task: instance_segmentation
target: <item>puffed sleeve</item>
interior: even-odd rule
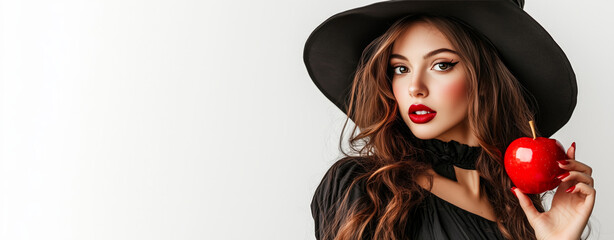
[[[314,194],[311,204],[311,209],[315,224],[315,233],[316,239],[322,239],[324,236],[324,226],[330,226],[340,205],[342,198],[356,177],[366,172],[365,168],[360,159],[354,158],[343,158],[335,163],[325,174]],[[364,188],[364,181],[360,181],[350,190],[349,200],[350,204],[366,195]]]

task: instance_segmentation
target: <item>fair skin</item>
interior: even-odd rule
[[[415,136],[421,139],[430,139],[435,138],[446,142],[453,140],[473,146],[478,146],[477,138],[470,131],[467,119],[467,110],[468,106],[466,73],[458,55],[446,38],[436,29],[424,23],[415,23],[408,27],[407,31],[394,43],[390,60],[390,65],[395,71],[392,82],[393,92],[401,110],[402,118]],[[487,198],[480,193],[479,173],[475,170],[468,170],[454,167],[457,181],[453,181],[430,171],[434,177],[431,192],[441,198],[461,208],[490,220],[494,221],[496,217]],[[436,112],[436,117],[426,123],[414,123],[410,118],[408,113],[411,104],[423,104]],[[426,178],[422,178],[419,183],[428,190]]]
[[[458,55],[452,45],[440,31],[428,23],[417,22],[410,25],[393,46],[389,64],[393,70],[392,88],[404,121],[415,136],[421,139],[438,139],[447,142],[453,140],[471,146],[478,146],[478,140],[471,130],[467,118],[468,106],[466,73]],[[514,191],[538,239],[578,239],[587,223],[594,205],[595,195],[591,167],[575,160],[575,146],[568,149],[567,165],[559,164],[560,167],[568,171],[570,175],[562,179],[562,183],[557,190],[550,211],[538,213],[526,195],[516,188]],[[433,171],[428,171],[433,177],[433,184],[431,189],[426,178],[418,179],[419,184],[441,198],[463,209],[492,221],[497,219],[486,195],[480,194],[480,176],[476,170],[466,170],[455,167],[457,182],[439,175]],[[414,122],[409,114],[410,105],[423,104],[435,112],[435,117],[426,122]],[[576,187],[569,193],[565,191],[572,186]],[[413,112],[414,120],[417,113]]]

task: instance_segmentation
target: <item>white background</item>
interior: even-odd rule
[[[313,192],[325,172],[338,157],[337,141],[345,115],[324,97],[310,80],[302,60],[304,42],[313,29],[332,14],[374,2],[363,0],[309,0],[212,1],[162,0],[26,1],[0,1],[0,239],[315,239],[309,206]],[[570,59],[578,80],[578,105],[569,123],[553,136],[567,146],[577,141],[577,159],[593,167],[598,199],[591,220],[594,224],[593,239],[613,239],[614,195],[609,184],[614,182],[612,150],[614,129],[614,79],[612,69],[614,33],[611,1],[528,0],[524,9],[548,30]]]

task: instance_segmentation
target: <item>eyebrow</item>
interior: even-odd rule
[[[441,49],[434,50],[428,53],[423,56],[423,59],[426,59],[439,53],[444,52],[448,52],[459,55],[458,54],[458,53],[453,50],[445,48],[439,48]],[[402,55],[398,54],[392,54],[390,58],[396,58],[408,61],[408,59]]]

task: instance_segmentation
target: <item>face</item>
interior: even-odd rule
[[[409,26],[403,34],[394,42],[389,62],[392,73],[392,82],[393,92],[403,119],[414,135],[421,139],[430,139],[434,138],[444,141],[454,140],[463,143],[475,143],[475,139],[470,130],[467,117],[468,107],[467,79],[463,64],[455,50],[443,34],[432,25],[421,22],[415,22]]]

